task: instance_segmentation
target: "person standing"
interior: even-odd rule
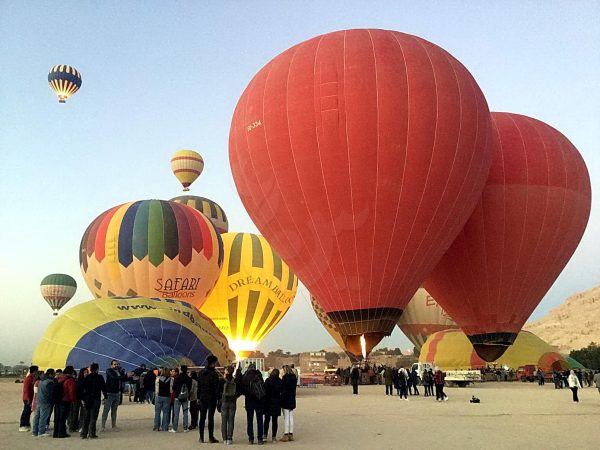
[[[66,366],[61,376],[56,380],[63,386],[59,390],[61,394],[60,401],[57,401],[55,407],[55,427],[53,433],[53,438],[65,438],[70,436],[67,432],[66,423],[73,404],[77,401],[76,388],[76,383],[73,374],[74,370],[72,366]]]
[[[188,417],[190,393],[192,389],[192,380],[187,373],[187,365],[182,365],[180,368],[180,373],[174,380],[173,385],[173,389],[175,396],[173,423],[172,429],[169,431],[176,433],[178,430],[179,412],[180,408],[182,409],[183,421],[183,431],[188,433]]]
[[[537,375],[538,380],[538,384],[539,386],[543,386],[545,384],[544,373],[542,369],[540,368],[538,368]]]
[[[82,391],[83,423],[80,435],[82,439],[93,438],[98,438],[96,431],[97,418],[98,418],[102,396],[107,396],[105,379],[98,373],[99,365],[93,362],[90,366],[90,373],[84,378]]]
[[[120,401],[123,384],[127,379],[125,372],[120,366],[120,363],[116,360],[111,360],[111,367],[106,370],[106,391],[104,407],[102,414],[101,431],[105,431],[109,410],[111,414],[112,431],[120,431],[116,424],[117,418],[117,411]]]
[[[151,369],[153,370],[149,370],[145,373],[143,384],[145,395],[145,402],[149,404],[154,404],[155,387],[155,383],[156,377],[155,368]]]
[[[23,408],[20,420],[19,432],[26,432],[31,430],[31,422],[30,422],[32,410],[32,406],[34,391],[34,376],[38,370],[38,366],[32,365],[34,366],[30,366],[28,374],[25,378],[23,384],[22,396],[23,404]]]
[[[193,370],[190,375],[192,382],[192,388],[190,394],[190,402],[189,406],[190,414],[190,420],[191,424],[189,425],[188,430],[192,430],[197,428],[198,420],[198,404],[197,397],[198,391],[197,372]]]
[[[83,380],[89,373],[89,368],[81,368],[77,376],[75,381],[76,385],[76,401],[71,405],[71,409],[69,414],[68,423],[68,431],[71,433],[75,433],[79,431],[81,423],[80,419],[81,413],[81,404],[83,384]]]
[[[264,418],[264,431],[263,440],[267,441],[268,437],[269,425],[272,424],[272,442],[277,442],[276,438],[278,429],[278,419],[281,414],[281,405],[282,389],[283,383],[279,376],[279,369],[274,368],[265,382],[265,389],[266,393],[265,397]]]
[[[350,374],[350,378],[353,391],[353,395],[358,395],[358,387],[360,376],[360,372],[357,366],[354,366]]]
[[[413,367],[412,371],[411,371],[409,376],[411,384],[413,387],[414,395],[419,396],[420,394],[418,388],[418,375],[417,371],[415,367]]]
[[[580,381],[578,377],[572,369],[569,376],[568,377],[568,385],[572,392],[572,396],[573,402],[579,403],[578,395],[578,391],[581,387],[581,385]]]
[[[249,443],[254,445],[254,415],[256,415],[257,429],[258,445],[264,445],[263,437],[264,433],[263,424],[263,419],[264,399],[266,392],[262,375],[256,368],[255,364],[251,362],[243,378],[243,383],[245,399],[245,406],[247,417],[247,432]]]
[[[169,369],[162,367],[158,376],[155,381],[155,414],[153,431],[167,431],[168,429],[170,409],[170,398],[172,389],[173,379],[168,376]],[[161,421],[161,413],[162,415],[162,424]]]
[[[594,375],[593,377],[593,381],[600,395],[600,370],[596,370]]]
[[[48,420],[52,406],[52,390],[55,372],[54,369],[48,368],[38,384],[38,394],[36,412],[33,425],[32,435],[40,437],[47,437],[52,436],[47,432]]]
[[[220,442],[214,436],[214,416],[216,409],[219,396],[219,391],[220,385],[219,376],[216,371],[215,367],[218,360],[215,355],[209,355],[207,359],[207,366],[198,374],[198,401],[200,413],[199,426],[199,441],[204,443],[205,433],[205,425],[208,417],[208,430],[210,443],[216,443]]]
[[[393,395],[393,372],[391,367],[385,367],[383,376],[384,378],[385,385],[386,391],[386,395],[394,396]]]
[[[293,431],[294,423],[293,416],[293,412],[296,407],[296,395],[297,377],[288,365],[284,366],[284,367],[284,375],[282,379],[281,407],[283,412],[284,420],[284,434],[281,440],[283,442],[294,440]]]
[[[222,438],[226,445],[231,445],[233,442],[233,434],[234,428],[237,398],[241,395],[241,373],[234,379],[234,367],[231,365],[226,368],[224,379],[220,382],[222,383],[221,410],[221,428]]]
[[[448,396],[444,393],[445,377],[444,373],[438,368],[434,375],[434,379],[436,390],[436,401],[448,401]]]
[[[398,381],[400,400],[403,400],[408,401],[407,394],[408,396],[408,383],[409,377],[407,372],[405,368],[401,368],[398,373]]]

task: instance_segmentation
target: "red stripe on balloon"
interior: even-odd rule
[[[204,162],[203,159],[198,158],[190,156],[181,156],[179,157],[175,157],[171,159],[171,161],[184,160],[191,160],[200,162]]]
[[[175,216],[178,233],[179,249],[178,256],[179,254],[179,260],[185,267],[191,262],[192,256],[192,235],[189,222],[186,217],[185,210],[186,206],[175,202],[169,202],[169,204],[172,209]]]
[[[204,250],[204,254],[206,258],[210,260],[213,254],[213,237],[211,233],[211,226],[207,223],[208,219],[203,214],[198,211],[194,209],[190,208],[193,212],[200,227],[203,241]]]
[[[172,173],[183,173],[181,172],[188,173],[193,173],[198,175],[202,172],[192,169],[180,169],[176,170]]]
[[[430,362],[434,362],[437,351],[437,349],[439,342],[443,339],[446,334],[446,332],[442,332],[435,335],[429,344],[427,356],[426,357],[426,361]]]
[[[106,243],[106,239],[107,229],[112,218],[116,212],[122,205],[120,205],[111,209],[104,213],[100,218],[96,235],[96,238],[94,239],[96,259],[101,263],[105,256]]]

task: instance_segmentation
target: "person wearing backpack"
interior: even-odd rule
[[[296,395],[297,377],[289,366],[285,365],[284,368],[284,375],[282,379],[281,407],[283,412],[284,420],[284,434],[281,440],[283,442],[292,441],[294,440],[293,431],[293,411],[296,407]]]
[[[233,375],[235,368],[231,365],[226,368],[224,379],[221,380],[222,389],[221,404],[221,428],[222,438],[226,445],[231,445],[233,442],[233,436],[237,399],[239,395],[239,388]]]
[[[257,429],[258,445],[264,445],[263,434],[263,419],[264,403],[266,392],[262,375],[256,368],[255,364],[251,362],[243,378],[243,390],[245,397],[245,407],[247,415],[247,433],[250,444],[254,444],[254,428],[253,424],[254,418],[256,414]]]
[[[173,384],[173,390],[175,398],[174,405],[174,411],[171,432],[175,433],[178,431],[179,413],[181,407],[183,410],[183,431],[188,433],[188,416],[190,395],[192,388],[192,380],[187,373],[187,366],[183,364],[180,368],[180,373],[175,378]]]
[[[266,392],[264,414],[264,439],[267,441],[270,421],[272,424],[272,442],[277,442],[276,438],[278,429],[278,418],[281,414],[281,398],[283,385],[279,375],[279,369],[274,368],[265,382],[265,388]]]
[[[172,389],[173,380],[169,375],[169,369],[164,367],[160,369],[160,373],[155,382],[155,414],[153,431],[167,431],[168,429],[170,406],[170,396]],[[161,420],[161,413],[162,415],[162,423]]]
[[[217,406],[217,402],[220,392],[220,383],[219,376],[216,371],[215,367],[218,360],[214,355],[207,356],[207,364],[205,368],[201,370],[198,376],[198,402],[200,413],[200,418],[198,427],[199,431],[199,441],[204,443],[206,418],[208,418],[209,443],[216,443],[220,442],[214,436],[214,416]]]

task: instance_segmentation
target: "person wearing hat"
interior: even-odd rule
[[[217,399],[219,398],[220,384],[220,380],[215,368],[218,358],[213,355],[209,355],[207,359],[207,364],[205,368],[201,370],[198,376],[198,389],[197,393],[200,416],[198,430],[199,428],[199,441],[204,442],[205,423],[208,416],[208,430],[210,443],[216,443],[220,442],[214,436],[214,416],[217,406]]]

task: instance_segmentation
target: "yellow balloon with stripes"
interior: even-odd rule
[[[228,339],[229,346],[239,360],[248,356],[268,333],[278,324],[290,307],[297,293],[298,279],[288,266],[275,252],[263,236],[247,233],[225,233],[221,235],[224,247],[224,258],[223,269],[215,287],[201,308],[201,312],[209,317]]]
[[[171,159],[171,168],[175,176],[183,186],[183,191],[189,191],[189,187],[199,176],[202,172],[204,167],[204,162],[202,156],[194,150],[183,149],[175,152]]]
[[[81,73],[76,69],[68,65],[55,65],[49,70],[48,79],[48,83],[57,96],[59,103],[65,103],[67,99],[80,89],[82,82]]]

